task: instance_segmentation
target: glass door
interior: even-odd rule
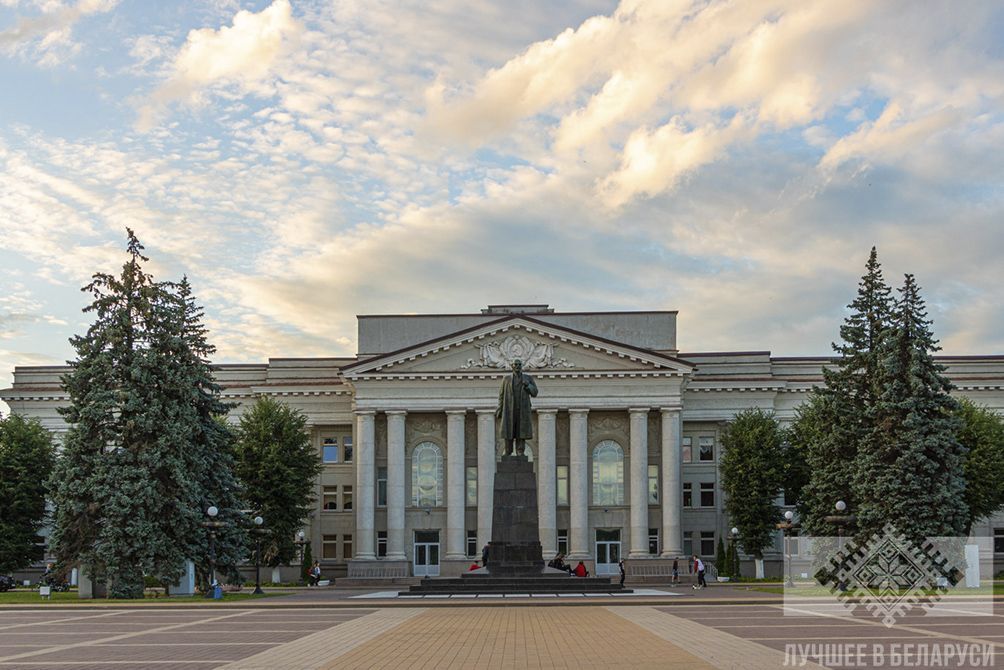
[[[413,558],[413,574],[418,577],[435,576],[440,575],[440,561],[439,554],[440,550],[439,537],[439,530],[415,531],[415,536]]]
[[[619,574],[619,565],[621,551],[620,530],[606,530],[596,529],[596,575],[608,575]]]

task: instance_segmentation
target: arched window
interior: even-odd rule
[[[412,504],[416,507],[438,507],[443,505],[443,467],[441,450],[437,445],[431,442],[423,442],[416,446],[412,453]]]
[[[621,446],[613,440],[605,440],[596,445],[593,452],[593,505],[624,505],[624,455]]]

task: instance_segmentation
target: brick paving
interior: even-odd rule
[[[1004,616],[908,616],[891,629],[872,619],[817,616],[801,610],[785,616],[780,604],[680,601],[655,606],[583,599],[575,603],[473,602],[461,607],[423,601],[408,606],[264,608],[204,608],[4,611],[0,617],[0,670],[15,668],[38,670],[209,670],[330,670],[348,668],[479,668],[652,668],[761,670],[784,667],[786,646],[793,644],[858,644],[867,649],[864,658],[854,658],[853,667],[891,667],[872,656],[873,645],[987,644],[1001,652],[1001,661],[978,667],[1004,667]],[[946,666],[911,662],[908,667],[975,667],[955,662]],[[798,667],[818,667],[809,662]]]

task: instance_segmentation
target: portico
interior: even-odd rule
[[[384,570],[400,575],[411,552],[409,538],[417,531],[439,531],[442,575],[464,571],[491,536],[492,490],[496,463],[502,447],[495,420],[498,387],[512,357],[521,356],[541,391],[534,404],[535,437],[526,443],[537,473],[541,542],[547,559],[562,549],[573,560],[592,561],[597,527],[617,534],[631,560],[682,555],[679,460],[681,393],[694,366],[669,355],[635,349],[516,314],[485,325],[343,367],[340,374],[353,392],[358,439],[355,526],[359,538],[348,576],[374,576]],[[386,467],[386,501],[376,501],[375,471]],[[387,534],[386,556],[374,555],[372,538],[378,530]],[[652,528],[658,529],[660,553],[652,554],[650,542]],[[662,464],[653,484],[649,465]],[[602,463],[593,459],[599,447]]]

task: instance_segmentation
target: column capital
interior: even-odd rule
[[[682,411],[682,406],[670,406],[666,407],[659,407],[659,411],[664,414],[674,413],[678,413]]]
[[[539,414],[544,415],[556,415],[559,410],[555,408],[543,408],[534,410]]]
[[[476,414],[480,416],[485,415],[493,415],[497,410],[493,408],[489,409],[484,408],[480,408],[474,410]]]
[[[587,414],[590,410],[587,408],[569,408],[568,410],[569,414]]]
[[[629,413],[634,414],[646,414],[650,411],[651,407],[634,407],[628,409]]]
[[[359,417],[374,416],[377,414],[376,410],[364,409],[362,410],[354,410],[354,414]]]
[[[466,409],[448,409],[444,411],[447,416],[462,416],[466,415],[467,411]]]
[[[407,410],[401,409],[394,409],[392,410],[385,410],[385,414],[389,416],[394,416],[405,415],[408,413]]]

